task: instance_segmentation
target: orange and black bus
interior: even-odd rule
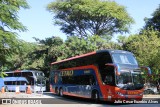
[[[50,91],[57,94],[61,96],[66,95],[79,97],[86,98],[90,98],[95,100],[114,101],[117,99],[142,99],[143,95],[144,85],[142,77],[142,68],[146,70],[150,75],[151,71],[148,67],[139,67],[139,66],[134,56],[131,52],[120,50],[101,50],[93,52],[74,57],[63,60],[56,62],[51,63],[50,82]]]

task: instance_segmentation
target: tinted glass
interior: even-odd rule
[[[117,77],[116,81],[117,79],[117,86],[123,89],[131,90],[135,89],[133,90],[138,89],[142,89],[144,85],[142,77],[143,76],[139,73],[124,72],[122,73],[118,76]]]
[[[113,53],[112,56],[115,63],[121,64],[125,64],[138,65],[136,60],[134,56],[132,54],[118,53]]]
[[[95,84],[95,79],[93,75],[81,75],[79,76],[63,76],[62,79],[62,83],[65,84],[70,84],[83,85],[91,85]]]

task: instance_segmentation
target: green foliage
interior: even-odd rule
[[[18,19],[18,15],[17,15],[19,10],[21,9],[19,8],[29,8],[29,7],[26,1],[24,0],[0,0],[0,15],[1,13],[0,18],[0,29],[4,31],[5,27],[7,27],[9,29],[24,31],[27,29],[20,23]]]
[[[160,17],[160,4],[159,6],[153,13],[151,18],[145,18],[145,24],[144,29],[146,29],[151,28],[155,30],[160,31],[160,19],[159,21]]]
[[[88,37],[84,39],[85,38],[79,38],[76,36],[68,37],[68,38],[65,42],[65,48],[64,48],[60,51],[63,51],[63,57],[59,59],[62,59],[69,58],[74,56],[83,54],[98,50],[107,49],[118,49],[119,47],[119,45],[112,42],[107,41],[107,40],[100,37],[96,35],[92,36],[88,36]]]
[[[24,0],[0,0],[0,67],[7,66],[11,64],[9,60],[7,59],[10,57],[14,54],[18,52],[18,45],[19,41],[16,36],[18,35],[12,31],[14,31],[15,30],[24,31],[27,29],[22,25],[23,24],[19,22],[18,17],[18,10],[19,12],[20,8],[24,8],[25,9],[29,7],[26,1]]]
[[[37,38],[34,39],[38,42],[38,45],[36,45],[35,44],[34,49],[32,49],[29,53],[28,51],[26,58],[27,56],[27,59],[21,68],[30,69],[35,69],[45,71],[49,71],[50,69],[50,63],[56,61],[59,56],[61,56],[61,50],[60,46],[63,44],[63,40],[61,38],[57,37],[52,37],[50,38],[46,38],[45,40],[41,40]]]
[[[0,77],[2,77],[2,78],[7,75],[4,71],[6,70],[6,68],[2,66],[0,69]]]
[[[56,21],[55,20],[55,24],[61,26],[61,30],[65,33],[71,35],[71,36],[74,35],[81,37],[86,37],[89,35],[97,35],[101,36],[106,35],[111,35],[114,33],[120,32],[120,33],[124,32],[128,32],[130,24],[133,23],[133,20],[128,14],[123,6],[119,5],[115,2],[111,1],[93,0],[57,0],[57,1],[50,3],[47,8],[49,11],[54,13],[55,15],[54,17]]]
[[[37,44],[31,43],[26,42],[21,40],[20,42],[19,40],[19,43],[17,47],[18,51],[18,53],[17,54],[13,54],[10,58],[9,56],[9,59],[11,63],[10,67],[12,68],[9,68],[13,70],[18,69],[24,69],[27,67],[25,66],[26,62],[30,61],[29,60],[29,55],[27,54],[29,54],[35,50],[37,46]]]
[[[5,64],[6,63],[7,63],[6,57],[10,55],[16,51],[15,47],[17,39],[16,40],[15,35],[11,35],[13,34],[9,32],[4,32],[0,30],[0,36],[1,34],[0,39],[0,64],[1,66]]]

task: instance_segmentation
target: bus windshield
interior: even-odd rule
[[[39,86],[45,86],[46,84],[45,78],[37,78],[36,85]]]
[[[134,73],[128,72],[121,72],[121,74],[117,76],[116,81],[118,83],[116,83],[118,87],[123,88],[121,89],[131,90],[142,89],[144,85],[143,84],[143,80],[141,74],[136,72],[137,73],[133,72]]]
[[[113,53],[112,55],[114,62],[114,63],[121,64],[125,64],[138,65],[138,64],[135,58],[132,54],[127,54],[129,53],[125,54],[127,53]]]

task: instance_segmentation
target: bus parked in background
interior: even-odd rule
[[[93,52],[70,58],[60,61],[51,63],[50,82],[50,91],[57,94],[61,96],[66,95],[79,97],[86,98],[90,98],[96,100],[111,101],[113,102],[118,99],[139,99],[141,100],[143,96],[144,86],[143,80],[142,77],[142,69],[145,69],[150,75],[151,71],[148,67],[139,67],[139,66],[134,56],[131,52],[119,50],[98,50],[100,51]]]
[[[26,91],[27,85],[29,84],[28,80],[24,77],[7,77],[3,78],[3,79],[5,86],[6,91],[16,91],[16,86],[19,86],[19,91]]]
[[[4,81],[1,77],[0,79],[0,93],[2,89],[2,87],[4,87]]]
[[[27,85],[30,85],[31,87],[32,92],[41,91],[46,91],[46,82],[44,73],[42,71],[30,70],[15,70],[17,71],[6,72],[4,72],[8,75],[6,76],[3,78],[2,78],[4,81],[5,89],[6,87],[8,91],[15,91],[16,86],[19,86],[20,87],[20,91],[25,91],[25,88],[23,88]]]

